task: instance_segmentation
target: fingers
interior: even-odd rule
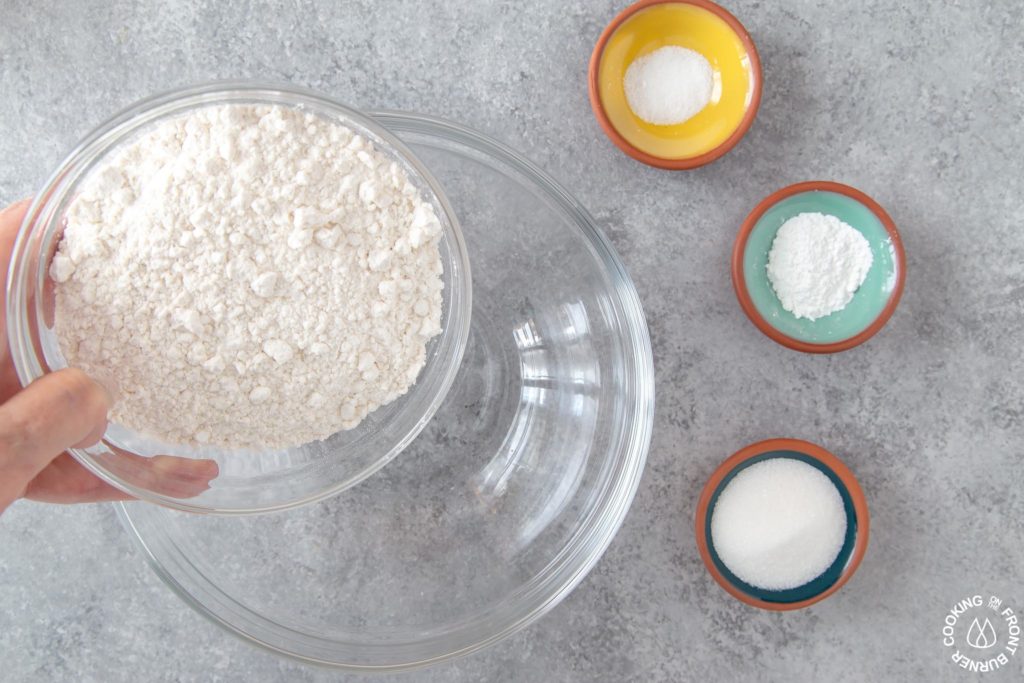
[[[24,498],[40,502],[63,504],[132,500],[131,496],[98,478],[67,453],[63,453],[46,466],[28,485],[23,494]],[[134,484],[163,495],[184,499],[195,497],[208,489],[212,480],[218,476],[219,470],[217,463],[211,460],[195,460],[188,458],[162,455],[153,457],[144,457],[113,447],[119,457],[133,461],[136,470],[132,478]]]
[[[206,459],[195,459],[165,455],[145,457],[116,448],[112,448],[120,457],[134,460],[138,468],[134,473],[134,484],[162,495],[178,498],[191,498],[197,496],[210,487],[210,482],[219,475],[219,467],[215,461]]]
[[[24,199],[8,206],[0,211],[0,264],[4,273],[6,273],[10,257],[18,231],[31,202],[31,199]]]
[[[105,412],[103,419],[96,421],[94,425],[86,435],[70,446],[73,448],[86,448],[96,444],[101,440],[107,429],[107,422]],[[107,400],[109,401],[110,394],[107,390]]]
[[[27,486],[23,497],[37,501],[51,503],[71,503],[104,502],[120,500],[130,500],[131,496],[103,481],[93,474],[67,453],[63,453],[46,466]]]
[[[29,483],[23,494],[24,498],[40,502],[63,504],[131,500],[131,496],[103,481],[89,471],[71,456],[65,453],[54,460]],[[200,460],[171,456],[142,457],[114,448],[119,455],[137,461],[138,469],[132,479],[135,485],[165,496],[183,499],[192,498],[209,489],[210,483],[220,473],[217,464],[211,460]]]
[[[0,510],[4,509],[24,491],[28,485],[51,461],[68,447],[95,443],[105,428],[110,399],[105,389],[77,369],[65,369],[40,378],[0,406],[0,482]]]
[[[31,202],[31,199],[24,199],[0,210],[0,277],[5,277],[8,272],[10,260],[20,225]],[[7,344],[6,329],[4,325],[0,325],[0,362],[5,382],[14,377],[13,365],[10,361]],[[5,314],[3,297],[0,297],[0,314]]]
[[[178,498],[193,498],[209,488],[210,482],[219,475],[219,468],[216,462],[211,460],[196,460],[171,456],[156,456],[149,459],[152,469],[151,479],[146,486],[157,493]]]
[[[12,224],[15,231],[22,221],[25,214],[32,200],[31,198],[26,198],[13,203],[6,207],[0,210],[0,230],[8,229]]]

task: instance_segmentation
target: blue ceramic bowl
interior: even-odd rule
[[[836,591],[853,575],[867,548],[869,520],[866,501],[859,484],[849,469],[831,453],[813,443],[791,439],[773,439],[753,444],[741,450],[722,463],[706,484],[698,505],[695,528],[699,549],[705,564],[717,582],[731,594],[747,604],[776,611],[797,609],[815,603]],[[715,506],[721,493],[739,472],[755,463],[774,458],[789,458],[802,461],[818,469],[833,482],[841,496],[847,520],[846,536],[839,553],[828,569],[811,581],[796,588],[784,590],[767,590],[744,582],[731,571],[719,557],[714,547],[711,530]]]

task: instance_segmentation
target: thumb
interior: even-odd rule
[[[68,447],[91,445],[101,438],[106,426],[106,417],[111,401],[105,389],[77,369],[65,369],[40,378],[17,394],[0,407],[0,512],[19,497],[36,475]]]

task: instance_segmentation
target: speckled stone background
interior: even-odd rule
[[[511,144],[560,179],[591,211],[611,237],[634,277],[651,324],[658,383],[655,432],[646,473],[622,530],[597,568],[563,604],[528,630],[471,657],[399,678],[404,681],[965,680],[980,676],[957,670],[940,640],[944,614],[963,595],[992,593],[1024,612],[1024,202],[1023,7],[1020,3],[786,0],[726,2],[756,38],[767,80],[760,115],[744,141],[722,161],[692,173],[671,173],[647,168],[625,157],[604,138],[590,112],[584,81],[590,49],[623,2],[403,2],[0,0],[0,202],[30,194],[83,134],[117,109],[156,91],[212,78],[263,77],[312,86],[364,108],[399,108],[450,117]],[[52,507],[20,502],[0,519],[0,674],[3,681],[256,680],[319,681],[346,677],[284,661],[236,641],[186,608],[145,566],[107,506]],[[906,296],[889,325],[866,346],[831,357],[804,356],[772,344],[744,318],[731,289],[727,262],[736,228],[757,200],[784,184],[818,177],[856,185],[885,205],[901,229],[909,255]],[[717,462],[748,442],[774,436],[796,436],[822,443],[847,461],[865,487],[873,515],[871,547],[859,573],[840,594],[798,614],[771,614],[744,607],[716,587],[700,563],[690,527],[697,493]],[[1009,667],[982,680],[1021,680],[1024,652]]]

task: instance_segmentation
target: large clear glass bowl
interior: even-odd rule
[[[249,642],[300,660],[355,670],[400,670],[440,661],[484,647],[529,624],[564,598],[594,565],[617,530],[635,493],[651,437],[654,386],[650,341],[638,296],[619,258],[586,211],[548,176],[507,148],[469,130],[439,120],[403,114],[379,114],[377,120],[401,137],[440,180],[462,224],[472,264],[474,306],[469,344],[456,381],[434,419],[400,457],[369,480],[321,503],[279,514],[239,518],[188,515],[134,502],[118,507],[122,519],[162,579],[199,612]]]
[[[141,102],[100,126],[72,152],[42,189],[27,214],[16,243],[8,279],[7,318],[13,361],[24,385],[52,370],[66,367],[46,308],[49,262],[61,233],[64,214],[82,180],[111,153],[160,121],[181,116],[196,108],[217,104],[240,103],[270,104],[302,109],[346,125],[372,142],[376,149],[398,163],[434,208],[444,228],[439,248],[443,267],[442,333],[426,346],[426,363],[413,387],[401,398],[373,412],[355,429],[339,432],[328,439],[289,449],[249,449],[242,451],[164,443],[112,423],[97,447],[71,450],[72,455],[101,478],[136,497],[186,511],[242,514],[284,509],[318,500],[362,481],[399,454],[431,419],[455,378],[468,338],[471,298],[468,256],[459,225],[437,181],[415,155],[380,123],[318,93],[300,88],[251,82],[220,82],[173,91]],[[215,460],[220,471],[208,489],[195,496],[195,480],[162,455]]]

